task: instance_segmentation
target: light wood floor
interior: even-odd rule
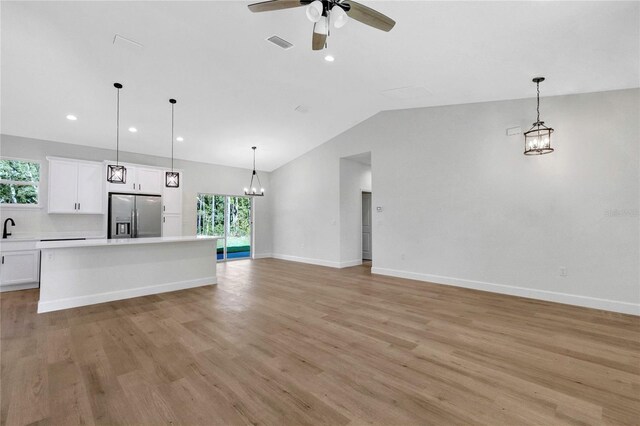
[[[640,424],[640,320],[636,317],[374,275],[365,266],[339,270],[270,259],[219,264],[219,285],[45,314],[36,315],[37,290],[1,294],[1,424],[196,424],[335,425],[372,423],[393,425],[466,424],[512,425],[589,424]]]

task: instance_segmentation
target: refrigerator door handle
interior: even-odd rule
[[[136,208],[135,212],[136,218],[136,233],[135,237],[138,238],[138,234],[139,216],[139,212],[137,208]]]
[[[135,210],[131,210],[131,228],[130,232],[131,238],[135,238],[136,228],[135,214]]]

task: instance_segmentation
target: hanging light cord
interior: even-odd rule
[[[117,88],[117,154],[116,152],[117,156],[116,166],[120,165],[119,164],[119,98],[120,88]]]
[[[540,97],[539,82],[537,82],[537,122],[539,125],[540,121]]]
[[[171,127],[171,167],[172,173],[174,170],[174,107],[175,103],[171,103],[171,117],[172,115],[171,122],[172,122]]]

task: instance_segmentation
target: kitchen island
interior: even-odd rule
[[[37,243],[36,247],[41,250],[40,295],[38,306],[39,313],[52,311],[202,286],[216,284],[216,237],[192,237],[171,237],[66,241],[50,241]]]

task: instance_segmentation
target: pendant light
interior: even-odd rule
[[[114,83],[114,86],[117,90],[117,114],[116,125],[116,165],[109,164],[107,168],[107,181],[111,183],[118,184],[126,184],[126,167],[119,165],[119,116],[120,94],[120,90],[124,87],[119,83]]]
[[[257,147],[253,146],[252,148],[253,152],[253,168],[251,180],[249,187],[244,187],[244,194],[248,196],[264,196],[264,189],[261,185],[261,183],[255,167],[255,155]],[[254,186],[254,178],[256,179],[258,184],[260,188],[259,191]]]
[[[175,188],[179,187],[179,173],[174,171],[173,167],[174,165],[174,105],[178,102],[174,99],[170,99],[169,101],[171,105],[171,171],[166,173],[165,179],[165,183],[166,187]]]
[[[551,133],[555,130],[552,128],[546,127],[543,121],[540,120],[540,93],[539,84],[546,79],[543,77],[537,77],[532,80],[537,85],[537,121],[533,125],[531,129],[524,133],[525,141],[525,155],[541,155],[553,152],[554,150],[551,146]]]

